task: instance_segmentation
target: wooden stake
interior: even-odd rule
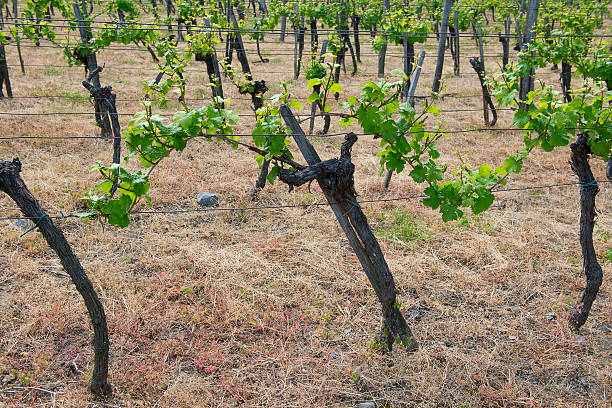
[[[365,272],[382,306],[384,323],[382,333],[387,346],[390,351],[397,337],[405,346],[407,351],[416,351],[418,345],[398,306],[394,280],[377,240],[371,230],[366,217],[357,201],[353,183],[354,166],[351,162],[351,148],[358,138],[350,132],[346,137],[341,150],[340,159],[333,159],[322,162],[314,147],[309,142],[290,109],[287,105],[283,104],[279,109],[285,122],[292,130],[294,139],[309,166],[304,169],[294,172],[287,170],[281,170],[280,179],[291,186],[300,185],[313,180],[317,181]]]
[[[435,70],[432,91],[435,93],[439,92],[444,60],[445,49],[446,39],[448,28],[448,21],[451,9],[453,4],[453,0],[445,0],[444,4],[442,20],[440,31],[438,49],[436,68]]]

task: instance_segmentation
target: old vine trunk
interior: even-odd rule
[[[300,127],[288,106],[281,105],[281,114],[286,123],[291,129],[295,140],[309,166],[296,171],[282,170],[279,175],[280,179],[291,186],[298,186],[316,180],[324,193],[341,227],[345,233],[370,282],[373,287],[382,307],[384,322],[382,331],[386,345],[391,351],[394,341],[403,344],[409,352],[415,350],[419,347],[399,308],[394,280],[377,240],[370,228],[366,217],[357,201],[353,177],[355,167],[351,161],[351,148],[358,138],[353,132],[347,135],[341,149],[340,158],[322,161]]]
[[[103,307],[90,280],[84,272],[83,268],[60,229],[56,226],[29,190],[20,176],[21,166],[20,160],[16,158],[11,162],[0,160],[0,190],[9,195],[20,208],[25,216],[35,222],[43,236],[49,245],[57,254],[65,271],[69,274],[78,291],[83,298],[87,309],[89,313],[94,331],[94,367],[90,384],[90,389],[95,395],[106,396],[112,394],[112,388],[108,381],[109,341],[106,319]]]
[[[594,178],[589,162],[590,148],[587,143],[588,138],[587,134],[580,134],[578,140],[570,146],[571,150],[571,168],[578,177],[580,185],[580,241],[583,259],[583,268],[587,282],[581,299],[576,308],[570,316],[569,321],[571,327],[576,331],[585,323],[602,282],[603,274],[602,269],[597,260],[593,242],[593,232],[596,214],[595,205],[595,198],[600,190]]]

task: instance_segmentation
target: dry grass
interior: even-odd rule
[[[72,220],[59,221],[105,304],[111,339],[111,380],[115,388],[114,400],[97,402],[85,387],[92,367],[91,330],[81,299],[38,232],[19,238],[21,230],[3,220],[0,241],[0,379],[14,371],[19,380],[0,386],[0,407],[193,407],[228,406],[295,407],[352,406],[361,401],[375,401],[377,407],[609,407],[612,389],[612,337],[596,329],[612,323],[611,281],[605,280],[581,338],[568,332],[566,316],[584,287],[578,240],[578,188],[572,187],[501,193],[487,214],[444,225],[438,214],[413,201],[365,206],[396,280],[401,304],[422,346],[411,356],[398,351],[386,356],[372,349],[371,342],[380,325],[380,311],[373,291],[328,207],[135,217],[125,230]],[[244,206],[258,170],[250,154],[195,140],[182,154],[173,155],[156,170],[152,191],[155,208],[196,207],[194,196],[201,190],[219,193],[222,206]],[[81,195],[95,183],[87,168],[97,160],[110,161],[109,141],[4,141],[0,146],[2,159],[19,156],[24,164],[23,178],[48,211],[75,211],[82,207]],[[499,163],[522,143],[518,132],[490,132],[449,136],[439,144],[447,161],[457,163],[456,151],[472,163]],[[98,59],[107,65],[101,81],[112,85],[120,98],[137,98],[141,94],[139,81],[156,75],[147,53],[106,52]],[[364,137],[354,148],[357,188],[362,197],[379,198],[418,193],[421,189],[404,174],[394,177],[391,190],[385,193],[378,172],[375,142]],[[92,116],[30,117],[2,117],[1,135],[95,135]],[[26,77],[11,71],[15,95],[86,94],[81,86],[82,70],[29,68]],[[566,148],[552,154],[533,153],[522,174],[510,180],[515,187],[572,181]],[[0,101],[1,112],[91,111],[91,104],[82,101],[17,99]],[[265,187],[258,204],[322,202],[323,198],[316,186],[289,194],[285,186]],[[598,199],[599,214],[595,237],[600,256],[611,250],[610,190],[604,185]],[[444,72],[449,93],[477,96],[479,83],[464,59],[461,78],[452,77],[449,59]],[[292,69],[286,56],[282,63],[252,64],[255,78],[266,78],[277,92],[279,81],[290,75],[269,74]],[[483,127],[480,112],[443,113],[448,130]],[[27,62],[62,64],[61,56],[52,49],[24,49]],[[208,95],[203,65],[190,68],[192,96]],[[480,108],[477,98],[445,98],[438,103],[442,109]],[[339,155],[339,140],[321,140],[314,143],[325,159]],[[342,79],[347,95],[357,93],[362,77]],[[9,198],[0,197],[4,216],[19,215]],[[421,84],[432,84],[433,60],[428,58]],[[120,101],[119,112],[136,112],[138,103]],[[367,56],[361,69],[374,72],[375,57]],[[232,108],[245,113],[251,111],[245,101],[235,101]],[[297,96],[307,96],[303,79],[292,89]],[[236,132],[250,132],[251,122],[245,117]],[[593,167],[598,179],[604,176],[604,163],[596,162]],[[401,65],[399,58],[389,58],[389,71]],[[16,67],[15,49],[9,49],[9,62]],[[268,40],[263,49],[282,46]],[[505,111],[499,126],[509,123]],[[236,97],[236,91],[226,86],[226,93]],[[603,263],[605,276],[610,272],[609,263]],[[143,68],[122,71],[122,65]]]

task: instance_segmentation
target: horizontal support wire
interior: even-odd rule
[[[135,70],[144,71],[159,72],[158,67],[128,67],[118,66],[114,67],[111,66],[103,68],[106,70],[110,69],[122,70]],[[85,67],[79,65],[42,65],[44,64],[36,65],[32,65],[24,64],[24,67],[41,67],[63,69],[69,68],[82,69]],[[355,74],[349,74],[350,78],[363,77],[370,77],[378,73],[374,70],[370,71],[359,68],[359,71]],[[286,74],[286,71],[273,71],[264,68],[263,74]],[[478,73],[470,71],[461,73],[460,77],[473,76],[478,77]],[[559,72],[539,72],[536,77],[542,77],[546,75],[559,75]],[[185,70],[184,73],[201,73],[202,71],[194,67],[194,68]],[[9,64],[8,66],[15,69],[21,68],[19,64]],[[470,59],[474,57],[466,56],[465,59]],[[230,83],[222,78],[221,78],[224,83]],[[245,98],[246,101],[251,99]],[[498,58],[499,56],[494,57]]]
[[[20,112],[0,111],[0,116],[44,116],[81,115],[104,114],[108,112],[80,112],[76,111],[70,112],[34,112],[30,113],[24,112]],[[444,113],[467,112],[481,112],[482,109],[473,108],[465,109],[440,109],[439,112]],[[346,112],[330,112],[320,113],[313,115],[308,115],[308,117],[315,116],[337,116],[339,117],[346,116]],[[235,113],[239,116],[244,117],[256,117],[256,113]],[[116,115],[133,117],[137,112],[132,113],[116,113]],[[496,110],[516,111],[513,108],[501,108]],[[133,100],[137,102],[141,100]]]
[[[473,128],[475,129],[452,130],[438,130],[434,129],[430,130],[414,131],[407,131],[406,134],[419,134],[423,133],[436,134],[462,134],[489,131],[536,131],[536,129],[502,128]],[[102,136],[24,136],[1,136],[0,140],[19,140],[38,139],[42,140],[63,139],[103,139],[107,140],[112,138]],[[294,135],[292,134],[226,134],[222,135],[212,134],[203,134],[189,137],[190,138],[204,138],[233,137],[240,138],[257,136],[274,137],[285,137]],[[344,137],[348,133],[342,132],[323,135],[317,134],[305,134],[304,137],[321,138]],[[565,128],[568,130],[575,130],[580,131],[602,129],[610,129],[612,126],[602,126],[600,127],[587,127]],[[353,133],[357,136],[371,136],[375,138],[381,138],[380,134],[362,133]]]
[[[295,204],[267,205],[248,207],[226,207],[204,208],[186,208],[163,210],[143,210],[131,212],[132,216],[142,215],[146,216],[155,215],[182,214],[197,213],[222,212],[257,211],[280,209],[320,207],[338,203],[317,202],[306,204]],[[491,191],[495,193],[529,191],[543,189],[557,188],[581,185],[575,181],[570,182],[521,187],[501,188],[497,188]],[[379,199],[366,199],[353,202],[356,205],[415,200],[430,197],[425,194],[417,194],[413,195]],[[52,219],[56,219],[79,218],[74,214],[69,213],[65,216],[64,211],[60,211],[60,215],[44,215]],[[0,217],[0,221],[30,220],[34,221],[38,217],[16,217]],[[597,180],[596,183],[601,184],[611,183],[612,181],[608,180]],[[10,209],[17,210],[16,208],[5,208],[1,211],[5,211]]]
[[[109,30],[126,29],[142,31],[175,31],[156,23],[131,23],[111,21],[102,21],[90,20],[85,24],[81,24],[82,20],[72,19],[49,19],[37,21],[29,18],[24,18],[18,17],[12,21],[8,20],[4,21],[6,25],[26,26],[36,26],[56,28],[68,28],[74,30],[80,28],[85,28],[97,30]],[[252,33],[264,34],[269,33],[281,33],[281,29],[232,28],[218,27],[211,27],[196,24],[187,26],[184,28],[195,29],[200,32],[223,33],[232,33],[237,32],[249,34]],[[424,34],[420,32],[388,31],[380,31],[380,35],[402,35],[405,33],[412,37],[423,39],[438,39],[437,35],[442,33],[434,31]],[[568,38],[572,37],[579,38],[583,37],[596,38],[611,38],[612,34],[552,34],[540,37],[534,37],[534,39],[541,38],[545,39],[554,38]],[[371,35],[371,30],[339,30],[336,28],[319,28],[317,33],[332,33],[334,34],[339,32],[351,34],[358,33],[360,34]],[[473,37],[473,33],[460,33],[454,35],[461,37]],[[74,24],[62,25],[57,25],[49,24],[46,22],[65,22]],[[484,34],[480,37],[487,37],[498,38],[499,34]],[[515,34],[510,34],[505,37],[514,38],[520,38]],[[308,27],[304,27],[305,32],[309,31]],[[100,27],[95,25],[100,23]]]

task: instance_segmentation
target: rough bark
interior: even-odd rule
[[[5,88],[8,97],[11,98],[13,97],[9,74],[8,65],[7,65],[5,48],[4,44],[0,44],[0,98],[4,98],[4,95],[2,89]]]
[[[250,193],[250,199],[255,200],[261,190],[265,187],[269,170],[269,166],[270,162],[264,159],[261,166],[259,175],[253,188]]]
[[[357,71],[357,61],[355,53],[348,33],[348,29],[344,31],[342,35],[343,41],[346,47],[349,51],[351,55],[352,65],[353,63],[353,68],[351,73],[351,77],[352,76],[356,75]],[[338,98],[337,93],[335,96],[337,100]]]
[[[361,63],[361,51],[359,35],[359,31],[360,17],[357,15],[353,15],[352,20],[353,32],[354,38],[354,42],[356,57],[358,62]]]
[[[481,85],[483,100],[483,113],[484,121],[485,125],[492,126],[496,125],[497,119],[497,115],[496,110],[491,98],[488,88],[485,83],[485,75],[484,66],[478,58],[471,58],[469,61],[472,67],[477,74]],[[488,111],[490,108],[493,118],[490,122],[489,119]]]
[[[407,77],[411,76],[414,63],[414,44],[408,42],[408,37],[406,33],[404,33],[403,38],[403,65],[404,73]],[[401,93],[401,96],[405,101],[407,98],[410,85],[410,80],[408,80],[404,86]]]
[[[344,62],[346,54],[346,50],[347,50],[345,42],[343,41],[336,55],[336,67],[334,71],[334,82],[339,83],[340,79],[340,69]],[[336,99],[337,101],[340,94],[336,93],[334,95]]]
[[[539,0],[529,0],[526,20],[525,33],[524,33],[522,46],[523,46],[531,41],[533,37],[538,14]],[[523,101],[527,99],[527,94],[534,89],[534,79],[535,73],[534,69],[531,69],[527,76],[521,78],[520,80],[519,99]],[[521,102],[520,107],[522,109],[527,109],[527,105]]]
[[[218,62],[216,54],[216,50],[212,50],[205,54],[196,53],[195,58],[197,61],[201,61],[205,62],[208,76],[211,87],[213,97],[219,97],[224,98],[223,87],[222,88],[221,75]],[[208,29],[211,29],[211,23],[209,19],[205,17],[205,24]],[[222,103],[220,108],[224,108],[224,103]]]
[[[257,53],[262,63],[268,63],[270,59],[263,57],[261,50],[260,42],[260,38],[259,35],[257,35],[256,40],[256,47]]]
[[[381,249],[376,238],[370,228],[365,215],[357,202],[353,176],[355,168],[351,161],[351,148],[358,138],[351,132],[347,135],[341,149],[340,159],[333,159],[322,162],[314,148],[310,143],[287,105],[281,105],[281,114],[286,123],[292,130],[294,139],[309,166],[294,172],[283,169],[279,175],[281,180],[294,187],[316,179],[321,188],[340,225],[347,237],[369,280],[373,287],[382,307],[384,321],[383,328],[384,340],[390,351],[397,337],[409,352],[416,350],[418,345],[398,306],[394,281]]]
[[[587,143],[588,139],[588,134],[580,134],[577,141],[571,145],[570,162],[573,171],[578,177],[580,185],[580,236],[579,236],[583,259],[583,270],[586,277],[586,285],[581,299],[569,318],[570,327],[576,331],[585,323],[602,282],[603,276],[602,268],[598,263],[593,243],[593,232],[596,214],[595,205],[595,198],[600,190],[593,176],[589,162],[590,148]]]
[[[561,86],[564,97],[564,102],[568,104],[571,100],[571,77],[572,79],[571,65],[566,62],[562,62],[561,67],[562,67],[560,75]]]
[[[0,160],[0,190],[9,195],[20,208],[24,215],[36,223],[41,233],[49,245],[57,254],[65,271],[69,274],[78,291],[83,298],[90,317],[94,332],[94,367],[89,389],[96,395],[107,396],[112,394],[112,387],[108,382],[109,340],[106,319],[103,307],[90,280],[85,273],[83,268],[60,229],[56,226],[29,190],[20,176],[21,166],[19,159],[15,159],[11,162]]]
[[[286,41],[285,40],[286,32],[287,21],[287,18],[284,14],[282,17],[281,15],[281,23],[279,40],[282,42]]]
[[[504,71],[507,65],[508,65],[509,59],[509,36],[500,34],[499,36],[499,40],[502,44],[503,53],[502,60],[502,68]]]
[[[455,9],[453,18],[454,23],[455,31],[452,43],[455,53],[453,71],[454,69],[454,75],[459,76],[460,74],[460,33],[459,24],[458,13]]]
[[[85,7],[75,1],[73,4],[73,10],[75,14],[75,18],[79,27],[79,31],[82,43],[85,44],[89,43],[92,38],[91,28],[89,28],[89,24],[86,20],[87,17]],[[95,115],[96,124],[101,128],[101,136],[110,138],[112,135],[112,129],[108,112],[97,102],[94,103]],[[96,55],[94,52],[86,56],[86,72],[93,73],[98,66]],[[92,84],[96,87],[101,87],[98,74],[94,74],[91,79]]]
[[[237,57],[241,65],[242,71],[250,77],[251,73],[245,48],[243,42],[239,26],[237,21],[235,15],[231,9],[229,11],[231,19],[234,25],[233,42],[236,52]]]
[[[448,21],[451,9],[453,4],[453,0],[445,0],[444,4],[443,13],[439,37],[437,60],[434,76],[432,91],[435,93],[439,92],[440,88],[440,83],[442,75],[443,66],[444,62],[444,58],[446,39],[448,28]]]
[[[329,130],[331,122],[331,118],[329,114],[324,112],[322,104],[320,100],[312,102],[311,109],[311,113],[309,130],[309,134],[313,134],[316,112],[318,107],[324,118],[324,128],[320,131],[316,133],[325,135]],[[324,40],[322,45],[321,52],[319,59],[320,62],[324,62],[325,54],[327,51],[328,40]],[[322,85],[316,85],[313,87],[313,91],[319,93]]]
[[[314,56],[318,53],[319,38],[317,26],[317,20],[315,19],[311,19],[310,21],[311,51],[311,55]]]
[[[121,154],[121,130],[116,107],[116,95],[112,91],[112,86],[102,87],[97,87],[91,84],[92,77],[102,71],[103,67],[99,67],[92,71],[86,80],[82,82],[83,86],[89,91],[92,98],[108,113],[111,123],[113,135],[113,164],[120,164]],[[109,193],[112,198],[117,188],[119,180],[119,168],[114,172],[115,181]]]

